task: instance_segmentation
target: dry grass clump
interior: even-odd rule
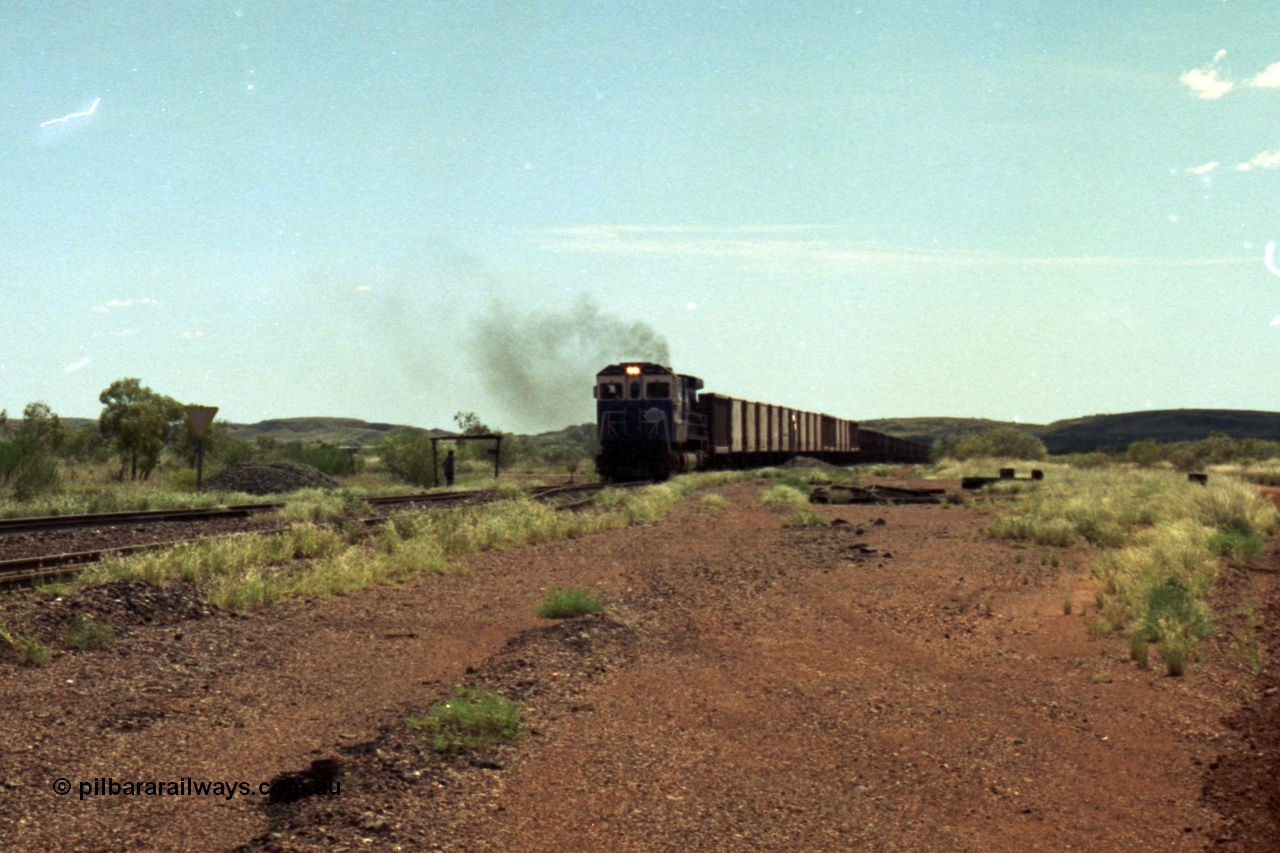
[[[283,507],[274,513],[275,517],[288,522],[330,523],[350,519],[369,514],[371,510],[367,502],[360,496],[348,489],[331,490],[317,489],[306,489],[290,495]]]
[[[22,666],[37,667],[41,666],[48,662],[52,655],[52,650],[35,635],[16,635],[10,632],[4,625],[0,623],[0,659],[9,658]]]
[[[675,478],[667,483],[632,491],[606,490],[600,493],[592,510],[565,513],[523,497],[474,507],[433,511],[411,510],[396,514],[372,534],[362,528],[343,529],[302,521],[280,534],[249,534],[175,545],[170,548],[102,561],[83,572],[76,584],[91,585],[127,578],[139,578],[158,583],[174,578],[204,583],[208,600],[221,607],[242,611],[267,606],[284,597],[341,595],[377,585],[400,582],[416,576],[455,570],[461,557],[491,549],[505,549],[661,520],[686,493],[743,478],[742,474],[714,473]],[[298,503],[303,518],[336,510],[345,519],[359,499],[349,495],[332,504],[309,497]]]
[[[807,494],[794,486],[786,483],[778,483],[763,490],[760,496],[761,503],[774,510],[801,512],[806,511],[809,505]]]
[[[1219,477],[1206,486],[1187,482],[1183,475],[1169,471],[1116,468],[1055,471],[1013,511],[994,520],[988,529],[993,535],[1046,545],[1087,544],[1108,549],[1093,562],[1091,572],[1103,583],[1097,597],[1099,630],[1127,630],[1132,657],[1145,667],[1150,643],[1156,644],[1170,675],[1180,675],[1197,654],[1198,642],[1216,629],[1206,600],[1220,572],[1223,556],[1246,559],[1260,548],[1262,538],[1280,524],[1280,512],[1253,489],[1237,480]]]
[[[1123,543],[1134,527],[1157,523],[1171,492],[1179,483],[1175,475],[1164,472],[1126,471],[1114,468],[1078,470],[1063,466],[1055,466],[1039,484],[1029,489],[1015,510],[994,520],[988,530],[996,536],[1058,547],[1082,543],[1100,547],[1115,547]]]
[[[722,495],[715,493],[711,493],[703,496],[700,500],[700,504],[702,508],[713,512],[723,511],[731,506],[731,502]]]

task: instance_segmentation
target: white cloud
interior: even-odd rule
[[[138,330],[134,329],[123,329],[115,331],[114,335],[121,337],[129,337],[138,334]]]
[[[361,293],[371,292],[373,288],[367,285],[356,286],[355,291]]]
[[[1217,168],[1220,164],[1218,161],[1211,161],[1196,167],[1192,167],[1185,170],[1189,173],[1195,175],[1202,175],[1210,173]]]
[[[1206,66],[1188,71],[1181,75],[1179,79],[1184,85],[1188,86],[1198,98],[1206,100],[1217,100],[1233,89],[1234,83],[1219,79],[1217,65],[1226,55],[1226,50],[1219,50],[1212,61]]]
[[[1244,85],[1255,88],[1280,88],[1280,62],[1276,62],[1268,66],[1266,69],[1247,81]]]
[[[1197,98],[1207,100],[1217,100],[1237,88],[1236,83],[1220,78],[1218,65],[1226,55],[1226,50],[1219,50],[1211,62],[1205,66],[1185,72],[1178,80],[1190,88]],[[1280,88],[1280,62],[1274,62],[1259,73],[1239,84],[1239,88]]]
[[[64,369],[64,373],[68,374],[79,370],[88,365],[91,361],[90,357],[86,356],[78,360],[67,365]]]
[[[840,233],[838,226],[762,226],[731,228],[617,225],[601,224],[524,232],[537,247],[550,252],[639,257],[670,258],[687,257],[712,258],[747,269],[820,269],[833,273],[912,266],[1001,267],[1088,267],[1167,266],[1190,267],[1245,264],[1248,259],[1230,258],[1175,259],[1131,256],[1064,256],[1032,257],[990,252],[932,251],[925,249],[881,249]]]
[[[180,333],[180,337],[185,340],[193,340],[205,337],[205,331],[196,331],[184,331]]]
[[[1258,170],[1268,170],[1280,168],[1280,149],[1273,149],[1261,152],[1249,160],[1236,166],[1236,170],[1243,172]]]
[[[93,311],[104,314],[110,313],[110,311],[117,309],[143,305],[155,305],[159,303],[156,300],[148,298],[139,298],[141,299],[109,300],[101,305],[93,307]]]

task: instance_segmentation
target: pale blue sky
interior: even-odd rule
[[[618,328],[642,322],[667,341],[672,366],[723,393],[859,418],[948,414],[1043,422],[1093,413],[1188,406],[1280,410],[1280,261],[1272,255],[1280,227],[1280,11],[1273,4],[1225,2],[611,2],[155,3],[106,1],[4,4],[0,12],[0,241],[0,408],[43,399],[62,415],[97,416],[97,393],[128,375],[183,401],[217,405],[230,421],[320,414],[446,427],[454,410],[476,410],[491,426],[528,431],[590,420],[592,374],[617,353]],[[479,356],[509,332],[520,343],[562,331],[525,369],[540,374],[522,404],[502,383],[529,382]]]

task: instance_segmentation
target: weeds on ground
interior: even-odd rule
[[[231,503],[242,504],[262,502],[263,498],[241,493],[216,493],[168,490],[140,482],[136,483],[112,483],[109,489],[101,486],[81,489],[66,488],[60,493],[44,495],[25,501],[0,498],[0,517],[31,517],[148,510],[157,509],[210,507]]]
[[[792,510],[799,512],[806,510],[809,504],[807,493],[785,483],[779,483],[766,488],[760,495],[761,502],[769,508],[783,511]]]
[[[250,534],[176,545],[171,548],[104,560],[83,572],[75,584],[79,587],[136,577],[156,583],[176,578],[204,583],[207,597],[214,605],[240,611],[267,606],[283,597],[340,595],[376,585],[404,581],[414,576],[455,570],[459,557],[490,549],[511,548],[661,520],[686,493],[744,479],[745,473],[715,472],[677,477],[664,484],[631,491],[608,489],[598,493],[592,510],[565,513],[529,499],[506,500],[475,507],[431,511],[409,510],[394,515],[372,535],[362,528],[339,529],[302,521],[281,534]]]
[[[525,498],[529,496],[531,484],[523,482],[511,481],[504,481],[497,485],[495,491],[499,499],[510,500]]]
[[[700,500],[700,504],[702,508],[710,511],[716,512],[724,510],[731,506],[731,502],[721,495],[716,493],[712,493],[703,496]]]
[[[1240,563],[1248,562],[1258,557],[1265,548],[1265,539],[1256,533],[1245,533],[1234,529],[1218,530],[1210,536],[1207,543],[1210,550],[1214,553]]]
[[[788,468],[768,467],[746,473],[757,478],[769,480],[780,480],[801,489],[807,493],[810,485],[815,484],[827,485],[831,484],[858,485],[862,484],[862,471],[857,468],[846,468],[830,465],[823,466]]]
[[[32,667],[42,666],[50,660],[52,653],[51,649],[35,635],[14,635],[4,626],[0,624],[0,645],[7,649],[9,655],[20,665]]]
[[[315,524],[332,523],[352,519],[368,514],[372,511],[364,498],[346,488],[335,490],[313,489],[303,490],[291,495],[283,507],[274,514],[283,521],[298,522],[309,522]]]
[[[801,511],[790,517],[783,525],[787,527],[806,527],[825,526],[827,523],[826,519],[818,513],[810,511]]]
[[[519,705],[506,700],[497,692],[459,686],[455,687],[450,698],[435,704],[425,714],[407,716],[405,722],[407,727],[418,736],[431,739],[435,751],[444,754],[454,754],[462,750],[477,750],[502,743],[516,741],[522,734]]]
[[[1215,629],[1209,608],[1203,601],[1194,597],[1189,587],[1177,578],[1169,578],[1163,583],[1149,587],[1146,591],[1145,605],[1133,620],[1128,634],[1131,658],[1146,666],[1148,644],[1157,643],[1169,675],[1178,676],[1184,674],[1187,662],[1195,657],[1199,640],[1212,635]]]
[[[1078,471],[1053,466],[1040,487],[1029,493],[1012,511],[993,520],[988,529],[994,535],[1052,547],[1086,544],[1107,549],[1091,563],[1091,571],[1102,583],[1096,598],[1101,623],[1127,630],[1132,658],[1145,665],[1148,644],[1156,643],[1170,674],[1181,674],[1195,657],[1198,642],[1214,630],[1210,609],[1205,601],[1217,578],[1224,557],[1242,561],[1254,558],[1280,519],[1275,507],[1245,484],[1223,477],[1206,486],[1190,483],[1176,472],[1116,467]]]
[[[109,623],[84,614],[77,614],[67,625],[63,632],[62,641],[67,648],[81,650],[104,650],[110,648],[116,638],[116,629]]]
[[[1256,676],[1266,671],[1265,657],[1257,638],[1257,633],[1264,623],[1262,617],[1256,613],[1252,599],[1247,597],[1240,606],[1241,624],[1234,632],[1235,645],[1232,652],[1235,659],[1246,665]]]
[[[537,615],[544,618],[569,618],[585,614],[599,613],[604,611],[606,604],[604,596],[581,587],[573,587],[565,589],[555,589],[549,592],[536,609]]]

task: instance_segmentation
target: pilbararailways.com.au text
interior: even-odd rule
[[[108,796],[215,796],[230,800],[237,796],[262,796],[291,799],[303,796],[340,795],[341,782],[337,779],[326,784],[303,780],[278,780],[274,782],[263,782],[256,785],[243,781],[196,781],[189,777],[174,781],[144,780],[118,781],[111,777],[96,777],[91,780],[81,780],[75,785],[68,779],[61,777],[53,781],[54,793],[64,796],[76,790],[81,801],[87,797]]]

